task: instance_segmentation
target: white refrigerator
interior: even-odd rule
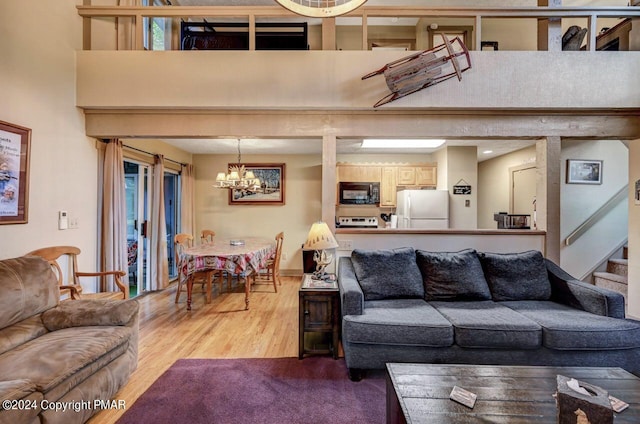
[[[449,194],[448,190],[402,190],[397,193],[397,201],[396,212],[398,216],[398,228],[433,229],[445,229],[449,228]]]

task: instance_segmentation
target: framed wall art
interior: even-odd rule
[[[243,205],[247,204],[258,205],[285,205],[285,163],[279,163],[275,164],[269,163],[244,163],[245,170],[253,172],[256,178],[260,179],[260,190],[256,191],[242,190],[229,190],[229,205]],[[230,167],[238,164],[229,164]]]
[[[567,159],[566,180],[567,184],[602,184],[602,172],[603,160],[585,160]]]
[[[31,129],[0,121],[0,224],[23,224],[28,222],[29,176],[29,165]]]

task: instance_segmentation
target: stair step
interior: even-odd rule
[[[623,294],[626,300],[627,293],[628,281],[627,277],[616,274],[604,272],[594,272],[594,282],[596,286],[616,291]]]
[[[609,273],[616,274],[624,276],[628,276],[628,259],[610,259],[607,264],[607,272]]]
[[[628,259],[628,245],[624,245],[626,246],[623,246],[623,258]]]

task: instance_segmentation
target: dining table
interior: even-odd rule
[[[187,290],[187,310],[191,310],[193,282],[195,272],[215,270],[223,271],[230,275],[237,275],[245,280],[245,310],[249,309],[251,285],[248,277],[253,274],[257,274],[260,270],[265,268],[268,260],[275,255],[276,246],[275,240],[259,237],[241,237],[239,238],[216,238],[211,242],[202,244],[185,249],[180,258],[180,278],[186,278]]]

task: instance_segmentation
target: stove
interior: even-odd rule
[[[363,217],[351,216],[353,217],[338,217],[336,224],[340,228],[378,228],[378,218],[373,216]]]

